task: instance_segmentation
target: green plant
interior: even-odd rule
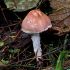
[[[64,61],[67,56],[67,54],[68,52],[63,50],[63,51],[60,52],[59,56],[57,61],[55,70],[64,70],[63,65]]]
[[[4,43],[1,39],[0,41],[0,49],[3,45],[4,47]]]

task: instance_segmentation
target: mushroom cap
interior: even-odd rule
[[[24,32],[29,33],[38,33],[48,30],[48,28],[51,28],[52,26],[50,18],[45,14],[39,10],[37,9],[35,10],[33,10],[29,12],[22,22],[21,26],[21,30]]]

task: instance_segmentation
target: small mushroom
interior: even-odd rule
[[[38,9],[34,9],[36,10],[32,10],[30,11],[22,22],[21,27],[21,29],[23,32],[31,34],[31,38],[33,43],[33,47],[36,58],[37,61],[39,61],[39,59],[42,59],[42,51],[40,41],[40,37],[39,33],[43,32],[44,31],[49,30],[47,29],[52,27],[52,26],[50,18],[45,14]]]

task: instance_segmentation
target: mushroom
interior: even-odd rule
[[[44,31],[49,30],[47,29],[52,27],[52,26],[50,18],[45,14],[38,9],[34,9],[36,10],[31,10],[27,15],[22,22],[21,27],[21,29],[23,32],[31,34],[31,38],[33,43],[33,47],[36,58],[37,61],[39,61],[39,59],[42,59],[42,51],[40,41],[40,37],[39,33],[43,32]]]

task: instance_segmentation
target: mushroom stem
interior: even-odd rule
[[[40,41],[40,37],[39,33],[36,33],[32,35],[31,38],[33,43],[33,47],[36,58],[37,61],[39,61],[39,59],[42,59],[42,51]]]

